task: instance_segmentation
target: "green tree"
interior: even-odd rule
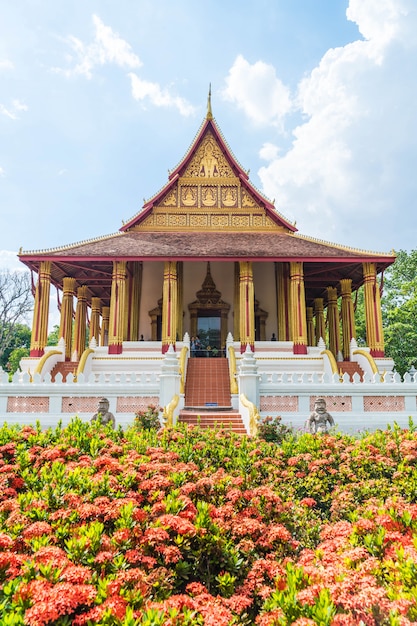
[[[365,309],[364,300],[364,291],[363,287],[360,287],[357,293],[354,297],[355,305],[355,316],[356,338],[358,346],[364,346],[367,344],[366,329]]]
[[[31,292],[30,275],[26,272],[19,271],[11,272],[8,270],[0,270],[0,363],[3,367],[7,362],[10,351],[17,347],[26,347],[26,339],[23,344],[18,342],[22,339],[18,337],[19,333],[25,322],[28,314],[32,310],[33,304],[33,300]]]
[[[48,335],[47,344],[49,346],[57,346],[59,339],[59,325],[54,325],[53,328]]]
[[[394,359],[396,370],[402,375],[408,371],[412,365],[417,366],[417,249],[408,253],[401,249],[397,254],[396,262],[385,272],[382,302],[382,308],[386,350],[386,354]]]
[[[3,352],[0,359],[0,365],[6,370],[13,373],[18,369],[19,363],[21,358],[29,355],[29,351],[31,338],[31,330],[27,325],[21,324],[16,324],[14,327],[13,333],[10,337],[9,345],[7,347]]]

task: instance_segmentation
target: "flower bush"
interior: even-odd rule
[[[40,427],[3,426],[0,430],[0,624],[42,626],[48,624],[81,626],[95,624],[122,626],[242,625],[403,626],[417,623],[417,435],[412,424],[404,431],[397,427],[353,437],[336,433],[283,438],[281,444],[234,434],[228,431],[180,427],[159,430],[133,427],[123,430],[73,419],[69,426],[42,431]]]
[[[145,411],[140,411],[136,412],[134,420],[134,424],[138,430],[147,430],[156,429],[158,430],[161,426],[159,414],[162,410],[154,405],[149,405]]]
[[[258,436],[266,441],[280,443],[287,437],[293,433],[293,428],[283,423],[281,416],[271,417],[273,416],[268,416],[260,421],[258,429]]]

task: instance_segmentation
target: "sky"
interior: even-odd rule
[[[190,0],[30,0],[0,1],[0,269],[22,267],[16,260],[17,250],[43,250],[114,233],[166,184],[169,173],[185,155],[206,115],[208,90],[211,83],[213,115],[235,157],[250,174],[250,180],[303,235],[374,252],[417,249],[417,112],[417,3],[413,0]]]

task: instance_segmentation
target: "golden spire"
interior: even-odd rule
[[[209,91],[207,105],[207,112],[206,119],[209,120],[213,119],[213,116],[211,106],[211,82],[209,85]]]

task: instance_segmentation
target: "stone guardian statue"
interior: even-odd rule
[[[331,427],[335,425],[334,420],[330,413],[327,412],[325,398],[319,397],[315,399],[314,410],[307,421],[306,426],[307,431],[313,434],[327,432],[328,430],[328,425]]]

